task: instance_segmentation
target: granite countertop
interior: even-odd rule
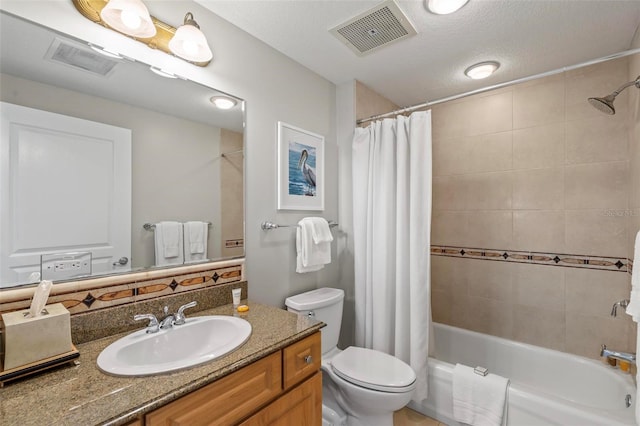
[[[230,354],[202,365],[173,373],[144,377],[117,377],[105,374],[97,368],[96,361],[98,355],[106,346],[129,333],[123,333],[78,345],[80,353],[79,365],[64,367],[33,377],[10,383],[0,390],[0,417],[2,425],[93,425],[97,424],[120,425],[135,419],[140,415],[151,411],[249,364],[319,330],[324,324],[274,307],[249,302],[250,311],[239,315],[252,324],[252,335],[246,343]],[[200,312],[192,316],[209,315],[234,315],[231,304],[216,308]]]

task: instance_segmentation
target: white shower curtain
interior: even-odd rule
[[[420,402],[427,398],[427,367],[429,334],[431,318],[430,299],[430,242],[432,167],[431,111],[420,111],[410,115],[374,122],[366,128],[357,128],[353,139],[353,192],[356,330],[356,345],[374,349],[391,354],[408,363],[417,373],[417,385],[413,400]]]

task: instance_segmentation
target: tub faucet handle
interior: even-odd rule
[[[623,300],[622,300],[613,304],[612,310],[611,312],[611,316],[616,317],[617,315],[617,307],[619,306],[623,308],[625,308],[629,305],[630,301],[626,299],[625,299]]]

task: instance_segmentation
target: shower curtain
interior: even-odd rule
[[[431,111],[420,111],[410,115],[374,122],[366,128],[357,128],[353,139],[353,199],[355,278],[356,345],[389,353],[404,361],[413,368],[417,376],[417,385],[413,400],[420,402],[427,398],[427,367],[429,334],[431,318],[430,299],[430,254],[431,192],[432,168]]]

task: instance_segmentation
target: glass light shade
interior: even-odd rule
[[[464,73],[471,79],[483,79],[488,77],[494,73],[498,69],[500,65],[497,61],[488,61],[473,65],[466,69]]]
[[[432,13],[441,15],[448,14],[452,13],[458,10],[466,4],[470,0],[427,0],[427,7]]]
[[[211,60],[213,56],[207,42],[206,38],[200,29],[191,24],[185,24],[178,28],[175,34],[168,44],[169,48],[175,55],[192,62],[206,62]]]
[[[112,28],[122,33],[139,38],[149,38],[156,35],[156,28],[146,7],[141,0],[110,0],[100,12],[101,19]]]
[[[229,97],[223,96],[214,96],[210,98],[210,100],[217,108],[222,109],[224,110],[233,108],[237,103],[238,102],[234,99]]]

